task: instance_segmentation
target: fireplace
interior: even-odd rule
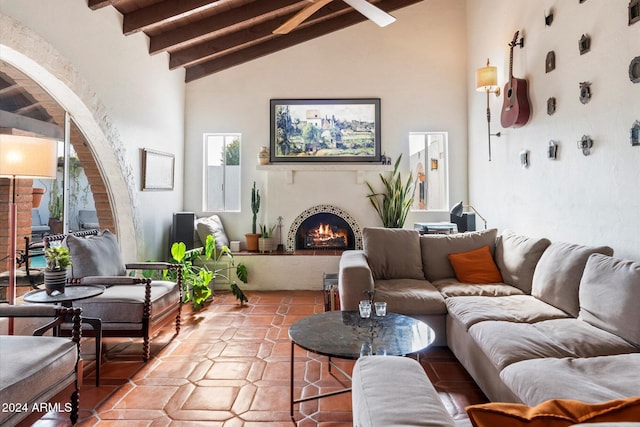
[[[362,238],[360,228],[352,217],[341,209],[331,205],[318,205],[304,211],[297,217],[290,228],[287,240],[287,251],[302,250],[339,250],[362,249]]]

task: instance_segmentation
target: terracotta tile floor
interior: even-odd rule
[[[293,426],[289,413],[290,347],[287,327],[299,319],[323,310],[322,293],[317,291],[248,292],[250,299],[247,306],[240,308],[231,294],[219,293],[207,309],[194,313],[185,307],[181,332],[175,337],[172,327],[167,328],[152,340],[152,357],[146,365],[141,362],[141,340],[105,338],[100,388],[95,387],[93,341],[83,341],[83,357],[85,361],[85,375],[80,395],[80,426],[209,426],[216,427]],[[464,407],[469,404],[487,402],[485,397],[447,348],[432,348],[421,354],[422,364],[451,414],[456,418],[465,417]],[[294,414],[299,426],[351,426],[351,395],[347,393],[296,405]],[[338,380],[327,373],[326,358],[295,348],[295,398],[312,393],[336,390],[342,386]],[[27,419],[21,425],[43,427],[69,425],[67,414],[50,412]],[[350,373],[353,361],[339,361],[341,366]],[[62,401],[68,397],[66,392],[60,396]]]

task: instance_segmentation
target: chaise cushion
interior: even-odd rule
[[[510,364],[525,360],[549,357],[559,358],[568,357],[591,357],[636,352],[637,348],[619,337],[575,318],[547,320],[531,324],[500,321],[479,322],[471,326],[468,331],[472,338],[496,368],[499,372]]]
[[[502,282],[502,278],[500,272],[493,259],[488,244],[480,248],[464,252],[448,254],[448,258],[454,270],[456,278],[462,283],[481,284],[497,283]]]
[[[488,244],[492,257],[495,251],[495,242],[497,234],[497,229],[491,229],[476,232],[445,235],[437,234],[429,234],[420,236],[420,242],[422,257],[422,264],[424,271],[424,277],[431,281],[455,277],[455,273],[448,259],[449,254],[469,251],[484,246]]]
[[[504,297],[490,298],[479,296],[453,297],[446,299],[446,304],[449,315],[455,318],[468,329],[473,325],[480,322],[491,320],[498,320],[519,323],[532,323],[547,320],[569,317],[566,313],[530,295],[513,295]]]
[[[126,274],[126,268],[121,258],[119,245],[114,235],[107,230],[97,235],[91,235],[84,237],[75,236],[70,234],[65,239],[65,244],[69,248],[72,264],[69,270],[72,278],[79,278],[91,276],[122,276]]]
[[[506,403],[496,402],[470,406],[466,408],[468,414],[474,427],[493,427],[498,426],[521,427],[569,427],[577,423],[619,422],[630,421],[636,421],[640,419],[640,397],[633,397],[594,404],[589,404],[576,400],[549,400],[534,407],[515,403]]]
[[[416,230],[400,229],[392,229],[376,227],[368,227],[363,229],[363,249],[368,261],[374,279],[409,279],[424,280],[420,250],[420,236]]]
[[[637,306],[640,301],[640,263],[618,259],[598,254],[589,256],[582,278],[579,291],[579,297],[580,305],[579,318],[597,327],[620,336],[640,348],[640,311]]]
[[[514,393],[527,405],[536,405],[548,399],[576,399],[590,403],[594,403],[631,396],[640,396],[640,383],[636,375],[629,374],[640,372],[640,353],[624,354],[582,358],[547,358],[527,360],[512,364],[500,372],[500,377],[510,390]],[[535,387],[530,386],[535,377]]]
[[[444,299],[438,290],[429,282],[425,280],[401,279],[393,279],[389,280],[381,280],[375,282],[375,300],[387,302],[387,310],[391,312],[409,315],[440,314],[446,314],[446,308]]]
[[[515,234],[511,231],[507,230],[497,238],[495,254],[495,260],[503,278],[503,282],[517,287],[527,293],[531,293],[532,282],[535,269],[538,262],[543,253],[550,244],[550,240],[543,238],[532,238]]]
[[[498,296],[521,295],[525,292],[513,286],[502,283],[476,284],[462,283],[454,278],[435,280],[433,284],[445,298],[460,296]]]
[[[578,297],[580,282],[587,260],[591,254],[598,253],[609,255],[613,255],[613,249],[607,246],[593,247],[557,242],[550,245],[541,256],[534,273],[531,294],[540,299],[566,312],[572,316],[577,317],[579,313],[579,301]]]

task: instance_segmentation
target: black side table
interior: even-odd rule
[[[45,289],[41,289],[29,292],[23,296],[23,300],[30,303],[53,304],[59,304],[65,307],[72,307],[74,301],[85,299],[97,296],[101,294],[105,291],[105,287],[97,285],[66,285],[65,292],[54,295],[48,295]],[[96,345],[96,387],[99,387],[102,343],[102,334],[101,319],[97,318],[91,318],[82,316],[82,322],[89,324],[94,329]]]

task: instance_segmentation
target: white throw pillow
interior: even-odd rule
[[[226,234],[222,223],[218,215],[213,215],[206,218],[200,218],[196,220],[196,230],[199,238],[203,244],[205,244],[207,236],[211,234],[214,238],[216,247],[219,251],[224,246],[229,246],[229,240]]]

